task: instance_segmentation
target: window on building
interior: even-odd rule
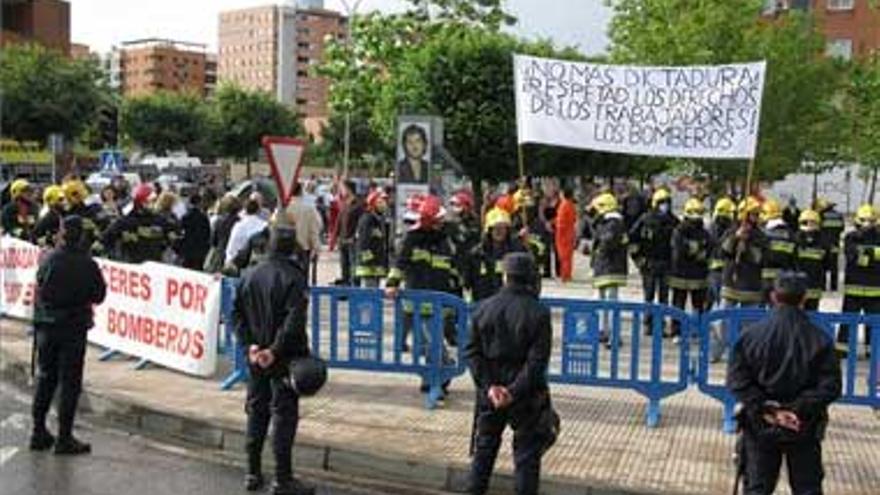
[[[300,64],[307,65],[310,63],[310,59],[307,57],[299,57],[298,56],[297,61]]]
[[[310,50],[311,48],[311,44],[307,42],[299,42],[298,44],[298,48],[301,49],[306,50]]]
[[[308,100],[304,98],[297,98],[296,100],[296,104],[299,106],[305,106],[308,104]]]
[[[828,0],[828,10],[853,10],[855,1],[853,0]]]
[[[299,70],[301,71],[297,71],[297,77],[304,78],[308,77],[308,72],[304,70]]]
[[[832,39],[827,42],[826,49],[826,54],[831,57],[841,58],[845,60],[849,60],[852,58],[853,48],[853,43],[852,39],[842,38],[837,39]]]
[[[311,34],[311,30],[308,28],[300,28],[297,30],[298,34],[305,35],[307,36]]]

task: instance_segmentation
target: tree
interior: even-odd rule
[[[73,61],[56,52],[37,45],[10,45],[3,47],[3,53],[0,59],[0,86],[3,92],[2,103],[2,134],[21,140],[45,141],[49,134],[58,133],[68,138],[77,137],[94,117],[106,91],[101,82],[101,72],[93,60]]]
[[[838,81],[833,63],[822,55],[824,41],[809,13],[789,12],[773,20],[761,17],[763,0],[616,0],[611,3],[615,13],[610,30],[612,59],[616,62],[667,65],[718,64],[766,60],[768,65],[762,108],[756,171],[757,178],[776,179],[798,170],[806,158],[824,155],[828,150],[816,147],[833,141],[826,133],[836,127],[820,125],[835,114],[828,112]],[[747,164],[700,160],[698,166],[719,180],[744,177]]]
[[[248,176],[250,176],[250,162],[255,159],[261,144],[261,138],[266,135],[297,136],[301,131],[297,116],[294,111],[278,102],[268,93],[256,91],[248,91],[236,86],[227,84],[220,87],[217,91],[212,102],[211,121],[212,133],[220,155],[245,161],[248,165]]]
[[[122,131],[135,143],[145,150],[161,155],[169,151],[184,150],[192,153],[208,132],[207,108],[202,98],[194,94],[161,91],[153,94],[126,99],[123,103],[121,122]]]
[[[852,159],[862,165],[866,176],[870,176],[868,202],[874,203],[880,166],[880,53],[875,53],[863,59],[854,62],[847,78],[844,105],[847,117],[846,132],[849,136],[849,153]]]

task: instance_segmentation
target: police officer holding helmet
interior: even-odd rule
[[[472,467],[469,483],[469,494],[480,495],[486,493],[505,427],[509,424],[514,431],[514,458],[517,495],[534,495],[538,493],[541,458],[555,440],[559,430],[559,419],[551,406],[547,376],[552,338],[551,312],[539,302],[537,289],[538,271],[533,257],[526,253],[511,253],[504,260],[505,285],[501,292],[481,303],[473,314],[472,335],[466,350],[470,369],[476,387],[476,396]]]
[[[262,489],[264,482],[261,470],[263,446],[270,422],[274,422],[273,448],[276,467],[276,478],[273,488],[274,495],[292,495],[313,494],[315,489],[294,478],[292,466],[292,452],[298,421],[299,394],[295,386],[291,386],[289,364],[310,356],[306,331],[307,299],[307,281],[305,272],[295,258],[297,242],[295,229],[286,223],[273,226],[270,236],[268,258],[250,270],[246,271],[237,289],[233,313],[234,327],[239,344],[246,348],[250,371],[246,407],[248,415],[246,447],[248,459],[248,468],[244,486],[249,492]]]
[[[827,407],[841,395],[841,374],[832,339],[820,328],[811,323],[803,308],[807,293],[807,281],[803,275],[785,271],[776,280],[771,296],[775,308],[769,317],[744,330],[734,348],[733,357],[728,369],[727,386],[742,405],[738,418],[741,431],[740,458],[744,474],[746,495],[769,495],[775,492],[783,455],[787,461],[789,481],[793,495],[821,494],[823,475],[821,445],[828,419]]]
[[[31,450],[40,451],[55,447],[55,454],[77,455],[91,453],[91,446],[73,437],[73,423],[81,389],[86,347],[86,333],[93,325],[93,306],[102,303],[106,294],[106,286],[101,272],[82,241],[85,229],[83,219],[77,216],[64,217],[58,236],[60,245],[41,261],[37,275],[37,292],[34,320],[38,371],[32,409],[33,429],[30,446]],[[46,427],[46,419],[56,388],[60,388],[58,407],[58,421],[59,425],[57,443]]]

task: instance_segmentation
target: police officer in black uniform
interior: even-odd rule
[[[536,288],[539,275],[533,257],[527,253],[511,253],[504,259],[505,286],[500,293],[480,303],[473,316],[472,336],[466,350],[470,369],[476,388],[475,424],[472,467],[468,493],[479,495],[486,493],[505,427],[509,424],[514,431],[514,458],[517,495],[537,495],[539,485],[541,458],[558,433],[558,418],[552,410],[546,375],[551,351],[552,327],[550,311],[539,302]]]
[[[239,342],[247,351],[250,368],[246,407],[248,415],[246,448],[248,459],[248,472],[245,478],[245,488],[250,491],[260,490],[264,484],[261,469],[262,450],[271,419],[274,424],[273,446],[276,468],[276,478],[272,492],[277,495],[314,494],[314,488],[306,485],[293,477],[292,450],[298,423],[298,396],[289,383],[289,363],[295,358],[309,355],[308,341],[306,333],[307,297],[307,281],[305,273],[299,263],[294,259],[297,243],[295,230],[285,224],[273,228],[270,238],[269,257],[251,270],[246,271],[236,291],[233,316],[235,331]]]
[[[91,446],[76,439],[73,435],[73,424],[82,382],[86,344],[86,333],[93,325],[92,306],[104,302],[106,287],[101,271],[81,242],[84,232],[83,220],[76,216],[67,216],[63,221],[59,233],[61,245],[41,261],[37,275],[37,295],[35,311],[35,340],[38,370],[32,411],[33,427],[30,448],[37,451],[47,450],[54,445],[56,454],[84,454],[91,452]],[[59,426],[57,443],[46,427],[46,419],[56,388],[60,388],[58,407]]]
[[[793,495],[821,494],[823,475],[821,443],[828,420],[827,407],[841,395],[841,373],[831,337],[811,323],[803,309],[808,285],[802,275],[784,271],[777,280],[771,295],[775,308],[768,318],[746,329],[734,348],[733,358],[728,368],[727,385],[742,405],[738,418],[742,434],[740,457],[744,465],[745,495],[769,495],[775,492],[783,455],[787,461],[789,481]]]

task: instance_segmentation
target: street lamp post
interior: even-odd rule
[[[344,146],[343,169],[343,176],[347,177],[349,173],[350,156],[351,148],[351,110],[349,106],[346,109],[344,124]],[[353,44],[353,25],[356,12],[362,1],[363,0],[355,0],[352,5],[348,0],[341,0],[348,16],[346,43],[350,50]]]

